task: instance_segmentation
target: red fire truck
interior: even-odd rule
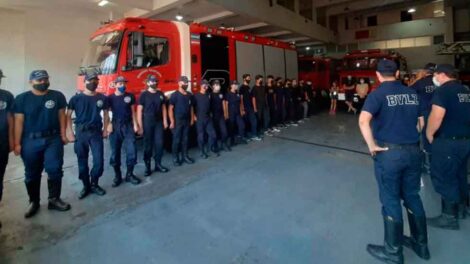
[[[378,87],[379,83],[376,77],[376,68],[377,64],[380,59],[387,59],[394,60],[397,64],[401,72],[406,71],[407,67],[406,59],[397,52],[377,49],[373,49],[371,50],[359,50],[348,53],[343,57],[342,66],[339,75],[340,92],[338,98],[340,100],[345,100],[345,93],[343,85],[346,81],[348,76],[352,77],[353,82],[358,83],[360,78],[364,78],[366,83],[368,83],[370,87],[369,92],[372,91]]]
[[[187,75],[191,81],[190,86],[193,92],[198,90],[199,80],[204,79],[211,81],[216,79],[220,80],[223,88],[227,88],[230,79],[240,79],[244,73],[280,76],[284,78],[298,78],[297,53],[294,46],[286,43],[239,32],[204,26],[199,24],[188,25],[181,22],[152,20],[140,18],[127,18],[117,22],[104,25],[91,35],[89,47],[83,59],[79,76],[77,80],[77,86],[79,90],[84,90],[83,75],[88,71],[97,71],[100,75],[100,83],[97,91],[106,94],[112,94],[114,90],[112,82],[118,75],[126,77],[129,81],[128,86],[128,91],[138,96],[145,87],[144,79],[150,74],[156,74],[160,79],[159,87],[167,94],[177,89],[177,81],[180,75]]]
[[[305,56],[300,55],[298,59],[299,69],[299,80],[311,81],[314,87],[317,92],[328,91],[332,81],[338,79],[338,72],[339,60],[327,57]]]

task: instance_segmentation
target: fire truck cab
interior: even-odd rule
[[[338,100],[345,100],[345,95],[344,84],[346,83],[348,75],[352,77],[353,83],[358,83],[361,78],[365,79],[365,83],[369,84],[369,93],[378,87],[379,83],[376,77],[376,67],[379,60],[384,59],[389,59],[396,62],[401,72],[406,71],[407,67],[406,59],[398,53],[392,51],[388,51],[377,49],[371,50],[359,50],[348,53],[343,57],[342,65],[339,74],[339,81],[340,91],[338,95]]]
[[[324,91],[328,91],[332,81],[338,78],[338,60],[331,58],[327,57],[305,56],[299,56],[298,60],[299,66],[299,80],[311,81],[315,90],[318,92]]]
[[[190,80],[190,89],[194,92],[198,90],[199,80],[204,79],[211,81],[216,79],[220,80],[223,88],[228,88],[229,80],[234,79],[241,80],[241,75],[245,73],[266,75],[271,74],[285,78],[297,78],[297,53],[294,46],[286,43],[239,32],[203,26],[199,24],[187,24],[182,22],[153,20],[140,18],[127,18],[113,23],[104,25],[91,35],[89,46],[82,62],[77,80],[77,86],[80,91],[84,89],[83,75],[90,70],[99,73],[100,83],[97,91],[108,95],[114,93],[113,80],[118,76],[123,76],[129,80],[128,91],[138,96],[145,87],[145,79],[150,74],[156,75],[160,78],[159,87],[167,95],[178,88],[178,77],[185,74]]]

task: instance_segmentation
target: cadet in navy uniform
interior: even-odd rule
[[[246,144],[247,142],[244,137],[245,129],[244,122],[242,116],[246,113],[244,113],[240,95],[238,92],[239,88],[239,83],[235,80],[231,81],[230,89],[226,95],[226,101],[225,103],[227,107],[228,111],[228,116],[230,136],[233,143],[237,144],[241,143]],[[235,138],[235,128],[239,129],[238,130],[238,134]]]
[[[285,91],[283,82],[282,78],[278,77],[277,79],[276,77],[275,97],[276,105],[277,118],[276,122],[278,127],[282,128],[286,126],[284,122],[285,106]]]
[[[209,85],[208,80],[202,80],[200,87],[200,92],[194,95],[194,108],[196,124],[198,145],[200,149],[202,158],[207,159],[208,155],[205,146],[205,137],[207,133],[209,145],[209,149],[219,156],[217,145],[217,136],[214,127],[211,114],[211,95],[207,92]]]
[[[194,164],[194,160],[188,155],[188,148],[189,128],[194,122],[194,110],[192,106],[192,94],[187,91],[189,79],[185,76],[181,76],[178,83],[179,87],[178,90],[173,93],[170,98],[169,112],[170,124],[170,129],[172,129],[173,137],[172,148],[173,160],[174,166],[181,166],[183,162],[190,164]],[[179,154],[181,149],[181,155]]]
[[[223,93],[222,95],[220,83],[218,80],[215,80],[212,85],[213,92],[211,96],[211,109],[213,122],[216,129],[220,135],[221,143],[222,148],[226,151],[231,151],[230,145],[228,142],[228,133],[227,129],[226,120],[228,120],[228,111],[226,103],[225,105],[226,99]]]
[[[436,67],[434,75],[434,82],[437,87],[432,100],[432,110],[429,117],[426,135],[430,143],[432,143],[431,178],[435,189],[442,197],[442,214],[434,218],[428,220],[429,225],[436,227],[447,229],[459,229],[458,218],[465,218],[467,213],[468,198],[467,163],[470,153],[470,109],[470,90],[457,81],[457,73],[453,65],[443,64]]]
[[[167,108],[165,102],[165,96],[158,88],[159,81],[155,75],[149,75],[146,80],[147,88],[140,96],[137,108],[137,115],[140,129],[139,134],[143,135],[144,145],[145,176],[149,176],[152,174],[151,163],[152,153],[155,152],[153,157],[155,161],[155,171],[165,173],[169,171],[167,168],[162,165],[162,159],[164,151],[164,130],[168,128],[167,113]]]
[[[274,77],[272,75],[268,75],[267,77],[266,96],[266,103],[269,110],[269,132],[280,132],[280,130],[276,127],[277,113],[275,89],[276,89],[274,81]]]
[[[14,146],[14,142],[13,138],[14,134],[13,127],[13,106],[14,98],[12,94],[8,91],[0,89],[0,201],[2,200],[3,188],[3,181],[6,168],[8,161],[9,153],[13,150]],[[2,78],[5,78],[1,69],[0,70],[0,86],[1,84]],[[0,228],[2,227],[2,223],[0,221]]]
[[[17,96],[14,103],[15,121],[15,144],[14,151],[16,155],[21,155],[25,168],[25,182],[30,201],[30,206],[25,214],[25,218],[29,218],[35,215],[39,211],[41,175],[44,168],[48,175],[48,186],[49,192],[48,209],[52,210],[65,211],[70,210],[71,206],[60,199],[62,186],[63,168],[64,144],[67,144],[66,133],[66,117],[65,113],[66,105],[66,100],[64,96],[61,92],[48,89],[50,85],[48,73],[44,70],[36,70],[31,73],[29,78],[32,89]]]
[[[250,74],[243,74],[243,85],[240,86],[239,91],[241,97],[243,110],[244,110],[245,114],[244,116],[246,123],[250,125],[250,129],[251,131],[249,137],[250,140],[256,140],[258,141],[262,139],[257,136],[257,120],[256,116],[257,110],[253,102],[253,96],[252,89],[249,85],[251,81],[251,77]]]
[[[431,111],[432,106],[431,102],[434,92],[436,88],[433,82],[433,72],[436,65],[433,63],[429,63],[425,65],[423,70],[425,74],[423,78],[415,82],[411,87],[417,92],[421,110],[424,117],[424,122],[425,122],[422,134],[423,150],[425,154],[427,159],[426,164],[429,164],[431,150],[431,146],[427,139],[426,140],[425,132],[427,125],[427,120]]]
[[[430,258],[427,242],[426,217],[421,199],[419,195],[420,185],[421,163],[419,144],[419,134],[418,125],[422,125],[423,119],[420,114],[418,97],[415,91],[404,86],[396,79],[399,73],[395,62],[388,60],[382,60],[378,63],[376,75],[381,84],[378,88],[367,97],[359,119],[359,125],[363,136],[374,161],[375,173],[378,184],[384,224],[384,245],[367,245],[367,251],[374,257],[387,263],[403,263],[402,245],[409,247],[420,257],[426,259]],[[402,199],[407,210],[411,237],[403,237]]]
[[[126,151],[126,160],[127,170],[125,178],[125,182],[130,182],[135,185],[139,184],[142,181],[134,175],[134,167],[137,162],[137,154],[135,133],[139,131],[138,123],[135,114],[135,98],[133,94],[126,92],[126,85],[127,81],[124,77],[120,76],[114,81],[115,89],[115,93],[108,96],[109,109],[112,113],[112,120],[108,126],[108,130],[111,148],[111,152],[110,165],[113,167],[115,174],[112,187],[117,187],[122,183],[121,162],[121,151],[123,144]]]
[[[99,80],[97,74],[93,73],[88,73],[85,77],[85,90],[71,98],[69,102],[67,114],[67,134],[69,142],[74,142],[74,149],[78,159],[79,177],[83,184],[83,188],[79,195],[80,200],[92,193],[102,196],[107,193],[99,185],[99,178],[103,175],[104,163],[103,151],[104,153],[103,138],[107,137],[107,128],[109,121],[107,97],[96,92]],[[93,157],[93,168],[89,171],[88,160],[90,149]],[[72,127],[72,115],[75,111],[75,136]],[[103,112],[104,122],[100,113]]]

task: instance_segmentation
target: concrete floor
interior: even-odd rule
[[[48,211],[45,206],[47,194],[44,176],[42,195],[43,199],[40,213],[30,221],[22,218],[28,202],[22,178],[22,165],[17,157],[12,157],[5,181],[5,198],[0,208],[0,217],[4,226],[0,233],[0,263],[114,263],[248,263],[378,263],[364,251],[368,242],[380,243],[384,237],[378,195],[370,158],[364,154],[366,150],[359,134],[356,117],[343,114],[332,117],[322,113],[299,127],[286,129],[276,137],[234,148],[232,153],[223,153],[222,157],[199,160],[194,164],[172,169],[169,174],[155,174],[145,180],[140,186],[123,185],[116,189],[111,188],[112,172],[107,168],[101,184],[109,193],[103,197],[91,196],[81,202],[76,198],[81,186],[77,179],[76,158],[70,145],[66,147],[65,172],[63,198],[72,203],[72,211],[64,213]],[[464,220],[459,231],[443,231],[430,228],[429,233],[432,259],[426,263],[408,250],[404,250],[407,263],[470,264],[470,220]],[[436,215],[439,210],[439,200],[425,176],[422,194],[428,215]],[[135,170],[141,176],[144,169],[141,162]],[[166,155],[165,164],[170,165],[170,155]],[[320,145],[328,145],[346,149],[330,148]]]

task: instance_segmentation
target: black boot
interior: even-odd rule
[[[202,146],[201,151],[200,157],[204,159],[207,159],[209,157],[207,153],[206,152],[205,148],[203,147]]]
[[[403,222],[397,222],[387,217],[384,217],[384,245],[367,245],[367,250],[372,256],[381,261],[386,263],[395,264],[403,264],[404,260],[402,248],[403,234]]]
[[[99,178],[94,178],[92,179],[91,188],[91,192],[100,196],[102,196],[106,194],[106,191],[102,188],[99,186],[98,181],[99,183]]]
[[[211,148],[212,153],[217,157],[221,156],[220,155],[219,148],[217,144],[214,144]]]
[[[442,211],[441,215],[438,216],[433,218],[429,218],[427,219],[428,225],[432,226],[433,227],[452,230],[457,230],[459,229],[459,225],[457,217],[458,211],[458,204],[449,202],[442,199]]]
[[[26,187],[30,202],[29,206],[24,216],[26,218],[30,218],[37,214],[38,211],[40,207],[40,183],[41,183],[40,179],[38,180],[37,180],[26,183]]]
[[[149,161],[144,161],[145,163],[145,170],[144,175],[146,176],[150,176],[152,174],[151,165],[150,159]]]
[[[79,199],[83,199],[90,194],[90,181],[88,176],[86,176],[83,180],[82,178],[83,187],[78,197]]]
[[[222,143],[222,144],[224,151],[231,152],[229,151],[233,151],[232,150],[228,141],[227,139],[226,141]]]
[[[48,180],[49,197],[48,210],[67,211],[71,209],[71,208],[70,204],[66,203],[60,198],[61,194],[61,192],[62,182],[60,178],[59,180]]]
[[[188,164],[193,164],[195,161],[190,157],[189,156],[187,152],[183,153],[183,160],[182,158],[183,162],[184,162]]]
[[[141,182],[141,180],[135,176],[133,172],[134,168],[131,166],[129,166],[127,170],[125,180],[126,182],[130,182],[135,185],[140,184]]]
[[[430,260],[430,253],[428,247],[428,241],[426,221],[426,217],[418,217],[414,215],[411,211],[407,210],[410,230],[411,236],[404,236],[403,245],[408,248],[412,249],[419,257],[426,260]]]
[[[173,165],[179,167],[177,166],[181,166],[182,164],[182,162],[179,157],[179,154],[173,154]]]
[[[154,170],[158,172],[165,173],[166,173],[170,170],[169,169],[163,166],[160,161],[156,161],[155,164],[155,168]]]
[[[458,219],[466,219],[469,214],[470,214],[469,207],[469,201],[468,196],[467,198],[463,198],[458,206]]]
[[[122,182],[122,174],[121,170],[119,166],[115,166],[113,167],[115,174],[115,179],[114,177],[112,187],[118,187]]]

